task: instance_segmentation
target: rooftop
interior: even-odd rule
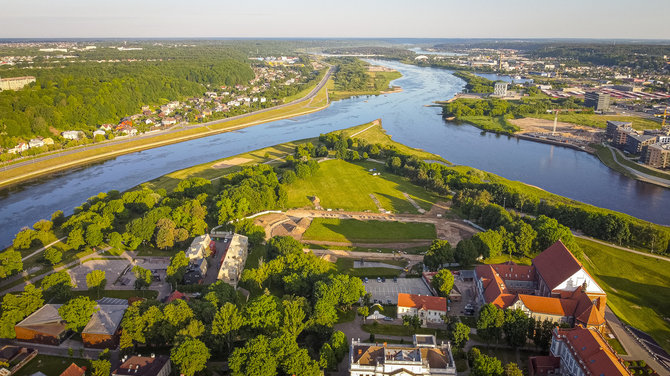
[[[570,345],[573,355],[578,359],[582,361],[581,365],[593,375],[605,375],[609,376],[622,375],[630,375],[623,362],[611,349],[598,332],[580,327],[576,327],[569,329],[555,329],[554,336],[560,340],[564,340]]]
[[[582,265],[572,254],[563,243],[559,240],[533,259],[532,264],[545,282],[550,290],[552,290],[581,269]]]
[[[123,318],[125,312],[128,307],[127,303],[123,305],[119,304],[106,305],[108,304],[97,305],[97,311],[92,316],[82,333],[89,334],[102,334],[111,335],[115,334]]]
[[[431,310],[447,312],[447,299],[442,297],[437,297],[421,295],[417,295],[404,293],[398,293],[398,307],[404,307]]]
[[[155,357],[151,357],[133,356],[123,362],[121,366],[112,372],[113,376],[156,376],[169,360],[168,356],[160,355]]]
[[[16,326],[29,329],[54,336],[58,336],[66,330],[66,322],[59,316],[58,309],[63,305],[59,304],[46,304],[35,312],[16,325]]]

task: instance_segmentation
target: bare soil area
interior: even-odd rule
[[[223,161],[221,161],[212,165],[212,168],[221,169],[223,169],[243,164],[251,161],[251,159],[239,157],[235,157],[235,158],[228,159]]]

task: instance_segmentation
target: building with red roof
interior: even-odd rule
[[[84,376],[86,372],[86,367],[80,367],[78,366],[74,363],[72,363],[67,369],[60,374],[60,376]]]
[[[529,357],[529,372],[531,376],[546,375],[571,375],[580,376],[595,375],[618,376],[627,376],[632,375],[621,359],[597,330],[578,327],[567,329],[554,328],[552,340],[550,350],[550,356]]]
[[[559,240],[536,257],[530,266],[518,265],[511,262],[502,264],[480,265],[475,268],[475,283],[478,303],[483,304],[490,303],[502,309],[519,309],[537,320],[545,320],[573,325],[579,324],[588,327],[602,328],[605,324],[604,313],[606,302],[606,294],[563,243]]]
[[[419,295],[403,293],[399,293],[398,296],[397,313],[397,317],[401,318],[406,315],[414,315],[419,316],[423,324],[429,323],[443,323],[442,315],[447,315],[447,299],[442,297],[438,297],[423,295]]]

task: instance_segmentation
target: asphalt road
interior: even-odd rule
[[[240,115],[199,124],[175,126],[168,130],[159,132],[109,141],[83,147],[76,148],[54,153],[37,158],[2,167],[2,171],[10,171],[24,166],[43,161],[84,151],[141,140],[149,140],[152,138],[191,129],[211,126],[245,118],[270,111],[283,108],[310,100],[324,87],[334,71],[335,67],[331,66],[317,86],[306,96],[288,103]],[[221,130],[222,133],[227,130]]]

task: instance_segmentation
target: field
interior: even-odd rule
[[[288,207],[311,207],[311,197],[316,196],[320,199],[320,204],[323,208],[342,209],[352,211],[367,211],[378,212],[379,209],[370,195],[373,194],[385,210],[401,213],[417,213],[416,208],[404,197],[403,192],[408,194],[422,209],[428,210],[438,198],[424,189],[413,184],[406,179],[386,172],[384,165],[371,162],[350,163],[342,160],[328,160],[320,164],[320,169],[313,175],[304,179],[300,179],[288,186]],[[379,176],[374,176],[368,170],[373,168],[384,172]]]
[[[464,116],[459,118],[456,120],[466,122],[472,124],[481,129],[498,133],[502,133],[511,134],[519,130],[519,127],[516,126],[508,121],[502,116],[495,117],[485,116]]]
[[[353,268],[354,259],[348,258],[338,258],[335,265],[339,273],[355,276],[360,278],[367,277],[372,279],[378,277],[390,278],[399,276],[401,274],[402,270],[390,268],[377,267],[365,268]]]
[[[27,376],[39,372],[41,372],[47,375],[59,375],[72,363],[74,363],[81,367],[86,367],[87,369],[91,369],[90,361],[85,359],[75,358],[69,358],[45,355],[38,354],[38,355],[16,373],[15,376]],[[75,355],[77,355],[77,351],[75,351]]]
[[[607,293],[608,306],[621,320],[651,335],[665,350],[670,350],[670,324],[668,316],[670,312],[670,262],[643,256],[631,254],[621,250],[600,244],[584,239],[576,238],[577,242],[588,259],[584,265],[590,273]]]
[[[302,239],[311,240],[342,242],[391,242],[421,239],[427,239],[431,240],[436,238],[436,232],[434,224],[424,223],[409,223],[371,220],[369,221],[363,221],[352,219],[347,219],[343,220],[335,218],[314,218],[310,226],[304,234]]]
[[[660,123],[653,120],[639,117],[629,116],[605,115],[590,114],[570,113],[559,113],[558,120],[563,122],[567,122],[581,125],[605,129],[608,120],[615,121],[621,121],[632,122],[633,128],[639,130],[660,128]],[[534,114],[529,117],[545,119],[554,121],[555,115],[553,114]]]

